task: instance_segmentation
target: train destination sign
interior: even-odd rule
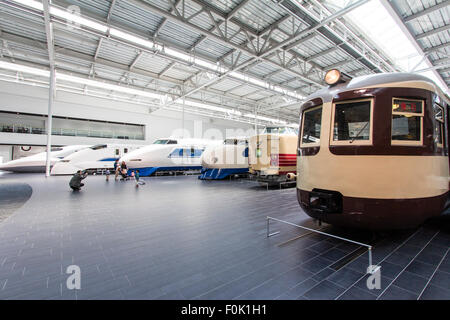
[[[393,112],[417,113],[422,113],[422,101],[415,100],[399,99],[394,99],[393,104]]]

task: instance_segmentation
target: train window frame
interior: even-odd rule
[[[329,146],[347,146],[364,145],[368,146],[373,145],[373,122],[374,102],[374,98],[365,98],[361,99],[347,100],[333,102],[332,106],[331,117],[331,128],[329,136]],[[360,102],[370,102],[369,127],[369,140],[354,140],[350,139],[346,140],[334,140],[335,118],[336,105],[345,104],[356,103]]]
[[[423,146],[423,123],[424,119],[425,101],[422,99],[416,99],[397,97],[392,97],[391,106],[391,145],[398,146]],[[396,140],[392,139],[392,121],[394,115],[399,115],[409,117],[420,117],[420,140],[416,141],[400,140]],[[392,108],[396,99],[399,100],[407,100],[421,102],[422,106],[422,113],[407,112],[403,112],[393,111]]]
[[[300,147],[301,148],[315,147],[319,147],[321,142],[322,129],[323,117],[324,114],[323,109],[323,105],[319,105],[305,110],[302,112],[302,116],[301,133],[299,137]],[[318,142],[314,142],[304,143],[303,141],[304,127],[305,115],[308,111],[309,112],[317,110],[318,109],[322,109],[320,124],[321,128],[320,126],[319,140]]]
[[[438,103],[434,102],[433,105],[433,113],[436,107],[440,109],[441,111],[442,116],[440,120],[436,115],[436,113],[434,113],[434,118],[437,124],[439,124],[440,134],[441,132],[441,138],[442,142],[440,143],[436,141],[436,146],[440,148],[443,148],[445,140],[445,135],[444,137],[445,131],[445,113],[444,108],[440,105]]]

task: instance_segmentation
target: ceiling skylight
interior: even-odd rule
[[[430,67],[417,47],[406,34],[407,30],[402,29],[398,22],[391,14],[385,6],[389,6],[387,0],[372,0],[367,3],[349,12],[345,17],[351,21],[387,55],[396,65],[400,69],[405,72],[414,72],[429,69]],[[420,72],[420,74],[428,77],[436,83],[444,92],[448,91],[446,84],[432,71]],[[327,3],[337,6],[341,6],[346,2],[342,0],[327,0]],[[382,1],[386,1],[383,5]]]

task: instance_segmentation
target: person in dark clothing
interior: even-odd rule
[[[121,180],[123,181],[127,179],[128,177],[128,172],[127,167],[125,162],[123,161],[120,166],[120,170],[122,178]]]
[[[115,177],[115,181],[117,181],[120,169],[119,163],[119,159],[116,159],[114,163],[114,169]]]
[[[84,185],[81,181],[87,177],[87,173],[83,173],[80,169],[79,171],[77,171],[71,179],[69,183],[70,189],[71,187],[73,191],[79,191]]]

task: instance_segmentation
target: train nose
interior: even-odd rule
[[[6,164],[0,164],[0,171],[8,171],[8,170],[10,167],[10,165]]]

